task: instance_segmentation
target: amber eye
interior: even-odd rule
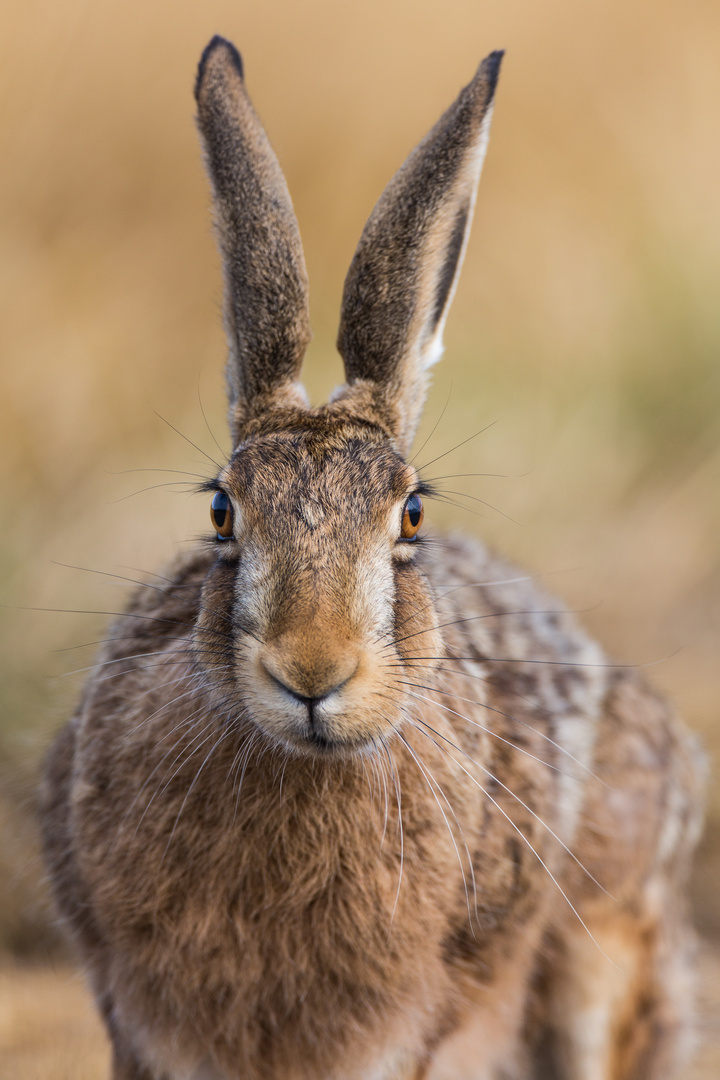
[[[233,533],[233,514],[232,505],[227,495],[221,491],[217,491],[212,500],[210,513],[213,526],[217,533],[219,539],[227,539],[231,537]]]
[[[423,520],[424,514],[422,502],[418,494],[412,494],[406,502],[403,514],[401,530],[401,539],[406,540],[414,540],[417,535]]]

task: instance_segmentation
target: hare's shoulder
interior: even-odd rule
[[[552,736],[568,762],[585,765],[584,813],[578,842],[589,870],[607,880],[610,865],[615,879],[607,886],[621,892],[621,883],[658,873],[682,876],[698,835],[705,767],[703,752],[669,705],[632,665],[615,664],[579,625],[573,613],[532,578],[501,559],[474,540],[452,536],[442,540],[442,555],[433,557],[428,572],[438,593],[439,623],[450,623],[445,631],[448,656],[458,658],[457,670],[478,678],[490,704],[500,712],[484,721],[512,740],[515,717]]]
[[[447,653],[490,668],[496,681],[538,696],[538,704],[558,710],[563,700],[584,698],[586,703],[598,704],[606,688],[608,662],[602,649],[582,628],[563,602],[546,590],[527,572],[501,559],[477,540],[451,535],[442,539],[427,560],[427,572],[435,590],[440,624],[444,624]]]
[[[80,880],[75,866],[70,815],[71,791],[76,780],[79,746],[86,728],[114,718],[129,706],[125,698],[128,679],[136,679],[148,665],[148,658],[166,651],[177,651],[179,642],[191,631],[197,617],[202,582],[211,562],[211,554],[200,548],[182,554],[169,565],[163,575],[156,575],[136,588],[122,614],[116,617],[96,661],[95,669],[86,684],[75,714],[60,732],[49,750],[41,793],[41,824],[46,855],[55,876],[57,897],[62,912],[69,917],[84,906],[77,903]]]

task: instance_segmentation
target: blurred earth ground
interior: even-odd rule
[[[0,180],[0,602],[0,952],[3,956],[0,1038],[55,1043],[58,1062],[85,1038],[88,1053],[56,1075],[99,1076],[102,1056],[80,985],[38,964],[65,962],[47,901],[35,838],[34,809],[39,762],[49,741],[70,710],[107,618],[124,603],[129,579],[157,570],[177,545],[207,530],[207,500],[188,493],[225,446],[219,268],[210,227],[209,198],[193,124],[192,80],[200,50],[215,31],[234,39],[244,54],[249,88],[289,180],[307,253],[314,332],[305,381],[316,402],[343,378],[334,345],[343,277],[365,220],[385,183],[489,50],[507,48],[471,242],[417,447],[448,498],[429,507],[430,526],[474,531],[534,573],[566,600],[620,662],[641,664],[701,736],[711,755],[707,827],[692,888],[698,924],[709,940],[720,941],[720,726],[720,124],[720,9],[714,0],[587,0],[486,0],[366,0],[363,5],[275,0],[244,6],[229,0],[98,0],[5,0],[0,45],[0,124],[4,149]],[[55,1075],[36,1061],[27,1076]],[[719,978],[707,953],[708,986]]]

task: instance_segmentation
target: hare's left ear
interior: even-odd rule
[[[479,177],[486,149],[494,94],[503,53],[495,51],[482,62],[476,75],[392,179],[376,205],[364,229],[345,282],[338,345],[345,364],[347,383],[335,397],[366,413],[371,412],[390,433],[400,452],[408,454],[428,388],[428,368],[440,358],[445,319],[454,293],[470,227]]]
[[[297,223],[283,173],[247,94],[240,55],[231,43],[217,36],[207,45],[200,62],[195,90],[198,109],[198,123],[206,154],[206,162],[214,192],[217,228],[225,275],[225,319],[229,348],[227,371],[231,428],[234,444],[241,440],[246,423],[266,411],[284,405],[307,405],[307,400],[297,378],[310,335],[307,276]]]

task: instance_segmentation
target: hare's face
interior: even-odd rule
[[[215,37],[202,56],[196,86],[198,120],[215,197],[217,230],[225,268],[225,319],[229,342],[228,376],[230,426],[236,452],[217,482],[217,558],[207,577],[195,637],[196,652],[229,716],[244,715],[274,739],[307,752],[349,752],[381,744],[402,722],[407,669],[441,654],[435,609],[420,567],[421,544],[412,534],[419,515],[419,478],[400,456],[409,452],[427,390],[430,367],[442,353],[442,333],[465,249],[486,144],[501,53],[492,54],[384,191],[364,230],[345,282],[338,341],[347,380],[324,409],[309,411],[298,377],[310,333],[307,278],[300,237],[285,180],[248,95],[239,54],[229,42]],[[405,510],[413,526],[402,535]]]
[[[333,422],[306,432],[268,434],[240,448],[219,478],[218,488],[231,502],[232,534],[217,541],[217,560],[207,578],[196,638],[197,653],[232,715],[235,706],[273,738],[293,747],[316,752],[362,750],[387,739],[402,721],[406,657],[434,657],[440,644],[435,638],[436,617],[431,595],[417,564],[423,531],[413,534],[421,486],[416,472],[384,441],[352,435]]]

